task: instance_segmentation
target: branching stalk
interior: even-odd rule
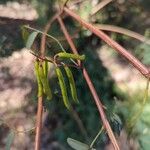
[[[106,117],[105,113],[103,109],[103,106],[100,99],[99,98],[95,88],[88,74],[88,73],[84,67],[83,70],[83,75],[89,87],[91,93],[94,99],[96,104],[102,120],[104,128],[105,128],[111,141],[113,145],[115,150],[120,150],[120,149],[117,142],[112,130],[110,125]],[[74,54],[78,54],[78,52],[68,32],[61,18],[59,17],[58,16],[58,21],[65,36],[67,41],[68,41],[69,46],[70,44],[71,49]],[[79,64],[80,66],[80,61]]]
[[[124,28],[112,25],[104,24],[94,24],[94,26],[95,26],[101,30],[110,31],[118,33],[123,34],[136,39],[142,42],[150,45],[150,39],[149,39],[138,33]]]
[[[65,6],[64,11],[76,20],[85,27],[104,41],[115,50],[125,58],[138,70],[146,77],[150,77],[150,70],[135,57],[123,47],[120,45],[115,41],[110,38],[110,37],[100,30],[92,25],[93,24],[88,23],[85,21],[79,16],[72,11],[70,10],[66,7]]]
[[[42,34],[43,34],[57,42],[61,49],[61,50],[65,52],[65,50],[60,42],[54,37],[48,34],[36,29],[29,26],[24,26],[27,28],[31,30],[36,31]]]
[[[95,138],[93,140],[91,144],[90,143],[90,148],[92,148],[94,144],[102,132],[104,128],[103,126],[102,126]]]

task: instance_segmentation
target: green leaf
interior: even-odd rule
[[[11,148],[11,146],[13,142],[15,135],[15,133],[11,130],[7,137],[5,150],[10,150]]]
[[[26,47],[27,49],[31,49],[31,47],[35,39],[38,34],[39,33],[35,31],[33,32],[29,35],[29,36],[27,40]]]
[[[75,140],[71,138],[67,138],[67,142],[70,146],[71,147],[76,150],[90,150],[90,149],[89,145],[86,144],[79,141]]]
[[[23,25],[21,28],[22,33],[22,37],[25,44],[26,43],[29,36],[29,32],[27,30]]]

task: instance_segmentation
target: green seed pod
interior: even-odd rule
[[[68,110],[69,108],[70,110],[70,104],[68,98],[66,86],[63,76],[62,72],[61,72],[60,68],[56,67],[56,74],[58,78],[61,91],[63,99],[64,104]]]
[[[37,59],[34,63],[34,70],[36,77],[38,85],[38,97],[42,96],[43,94],[43,89],[42,84],[40,80],[39,71],[39,62]]]
[[[43,86],[43,90],[46,95],[47,95],[47,99],[49,100],[52,99],[52,94],[51,90],[49,86],[48,80],[44,73],[43,65],[41,63],[39,66],[39,74],[41,82]]]
[[[65,66],[64,68],[66,72],[67,76],[69,80],[70,90],[71,88],[71,93],[73,100],[77,103],[79,103],[77,96],[77,93],[74,79],[73,75],[71,71],[68,66]]]
[[[46,61],[43,61],[43,65],[42,63],[43,66],[44,74],[47,78],[48,75],[49,67],[48,61],[44,60]]]
[[[85,55],[80,55],[68,53],[64,52],[61,52],[56,55],[59,56],[61,58],[68,58],[80,60],[84,60],[85,59]]]

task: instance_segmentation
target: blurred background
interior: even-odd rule
[[[64,1],[48,0],[0,0],[0,149],[5,149],[7,145],[11,144],[11,150],[30,150],[34,149],[34,140],[35,134],[34,130],[36,118],[37,104],[37,86],[33,66],[34,57],[25,47],[25,43],[22,37],[22,33],[21,29],[22,25],[29,25],[42,31],[50,18],[56,13],[59,7],[63,5]],[[123,58],[101,40],[84,28],[74,20],[63,13],[63,18],[67,28],[75,43],[80,54],[86,54],[86,60],[84,63],[87,69],[102,102],[107,109],[105,110],[111,126],[117,138],[119,144],[122,150],[149,150],[150,144],[150,98],[149,96],[146,105],[142,106],[147,80]],[[107,5],[103,9],[101,4],[104,0],[69,0],[68,7],[74,11],[85,20],[93,24],[106,32],[109,36],[131,52],[143,63],[148,67],[150,66],[150,9],[150,0],[113,0]],[[80,104],[76,105],[72,104],[75,112],[71,113],[66,110],[63,104],[57,79],[54,73],[52,66],[49,74],[50,82],[54,97],[51,102],[44,100],[45,111],[43,117],[42,139],[41,144],[42,150],[58,150],[71,149],[68,145],[66,139],[70,137],[88,144],[90,144],[102,125],[98,112],[90,92],[80,70],[72,68],[76,84]],[[52,24],[49,34],[57,38],[68,52],[71,52],[57,21]],[[98,139],[94,147],[99,150],[103,149],[112,150],[112,146],[106,133],[104,131]],[[60,49],[52,39],[48,39],[46,43],[46,56],[54,55]],[[40,37],[38,37],[35,43],[36,50],[40,50]],[[12,137],[13,143],[9,142]],[[138,34],[131,32],[132,31],[137,32]],[[12,131],[16,133],[13,136]],[[137,116],[136,120],[132,119]]]

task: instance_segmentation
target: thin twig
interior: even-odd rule
[[[44,52],[45,53],[46,39],[46,35],[48,32],[52,24],[57,18],[59,16],[63,13],[63,10],[64,8],[67,4],[69,0],[66,0],[63,5],[59,12],[57,13],[51,18],[50,19],[46,25],[44,29],[44,33],[46,33],[42,35],[41,44],[41,54],[42,56]]]
[[[112,130],[106,117],[105,113],[103,109],[103,106],[100,99],[99,98],[94,86],[88,74],[88,73],[84,67],[83,69],[83,75],[88,85],[91,92],[91,94],[92,94],[96,104],[102,120],[104,127],[106,130],[111,141],[113,145],[115,150],[119,150],[119,146],[118,145],[115,137]],[[68,32],[61,18],[59,17],[58,16],[58,21],[60,24],[62,30],[70,46],[72,51],[74,54],[78,54],[78,52]]]
[[[104,0],[102,1],[93,8],[91,12],[91,15],[94,15],[103,8],[111,2],[114,0]]]
[[[79,28],[78,30],[74,32],[71,36],[72,39],[74,39],[78,38],[78,32],[80,32]],[[66,41],[65,37],[61,36],[63,37],[59,37],[57,38],[59,42],[60,41],[61,42]],[[53,39],[47,39],[46,44],[48,43],[52,43],[57,42],[52,40]]]
[[[103,126],[102,126],[99,131],[98,133],[92,142],[91,141],[90,148],[93,148],[93,146],[97,139],[100,135],[102,132],[104,128]]]
[[[40,60],[43,61],[47,61],[54,64],[57,64],[57,66],[63,66],[63,62],[61,60],[61,62],[57,60],[52,59],[48,57],[42,57],[38,55],[31,51],[30,52],[30,53]],[[64,64],[69,67],[73,67],[78,69],[82,69],[82,66],[75,65],[71,64]]]
[[[37,109],[36,124],[36,128],[35,143],[35,150],[40,150],[41,140],[41,135],[42,121],[43,107],[43,96],[39,96],[41,97],[38,97],[38,105]]]
[[[45,53],[43,52],[45,51],[46,39],[46,35],[48,32],[52,24],[57,18],[57,16],[59,16],[62,12],[61,11],[55,15],[51,18],[50,19],[46,25],[44,31],[42,32],[46,34],[42,34],[41,43],[41,53]],[[42,55],[43,55],[44,54],[42,54]]]
[[[49,34],[48,34],[36,29],[29,26],[24,26],[29,29],[37,32],[50,38],[57,42],[58,45],[60,46],[61,50],[65,52],[65,50],[62,45],[59,41],[60,40],[58,40],[53,36]]]
[[[104,41],[110,46],[114,49],[120,54],[124,57],[138,70],[146,77],[150,77],[150,72],[148,68],[144,65],[135,57],[123,47],[120,45],[115,41],[110,38],[110,37],[100,30],[92,25],[93,24],[88,23],[85,21],[79,16],[72,11],[65,7],[64,10],[65,12],[75,19],[85,27]]]
[[[41,140],[41,135],[42,123],[43,107],[43,96],[39,96],[41,97],[38,97],[38,101],[37,116],[36,129],[35,144],[35,150],[40,150]],[[51,25],[55,20],[57,17],[58,16],[63,12],[63,9],[65,5],[64,5],[61,11],[55,15],[52,19],[49,20],[44,30],[44,34],[43,32],[40,31],[40,33],[42,33],[41,46],[40,51],[41,57],[45,57],[45,52],[46,36],[47,36],[51,38],[57,42],[62,49],[64,51],[65,51],[64,49],[58,40],[52,36],[47,34],[48,30],[49,30]],[[34,30],[36,30],[30,27],[27,28]]]
[[[99,29],[101,30],[110,31],[123,34],[136,39],[140,41],[150,45],[150,39],[149,39],[138,33],[124,28],[112,25],[102,24],[92,24],[95,26]]]
[[[40,150],[41,136],[42,121],[43,107],[43,96],[39,97],[38,98],[38,103],[37,118],[36,130],[35,143],[35,150]],[[41,45],[40,51],[41,57],[45,57],[45,50],[46,36],[48,36],[55,40],[60,46],[61,46],[61,45],[58,40],[53,37],[49,35],[45,34],[46,33],[47,33],[53,21],[55,21],[56,18],[58,14],[60,13],[56,14],[53,18],[48,21],[48,23],[45,28],[44,33],[43,33],[44,32],[39,32],[42,33]],[[32,29],[31,27],[30,29]]]

